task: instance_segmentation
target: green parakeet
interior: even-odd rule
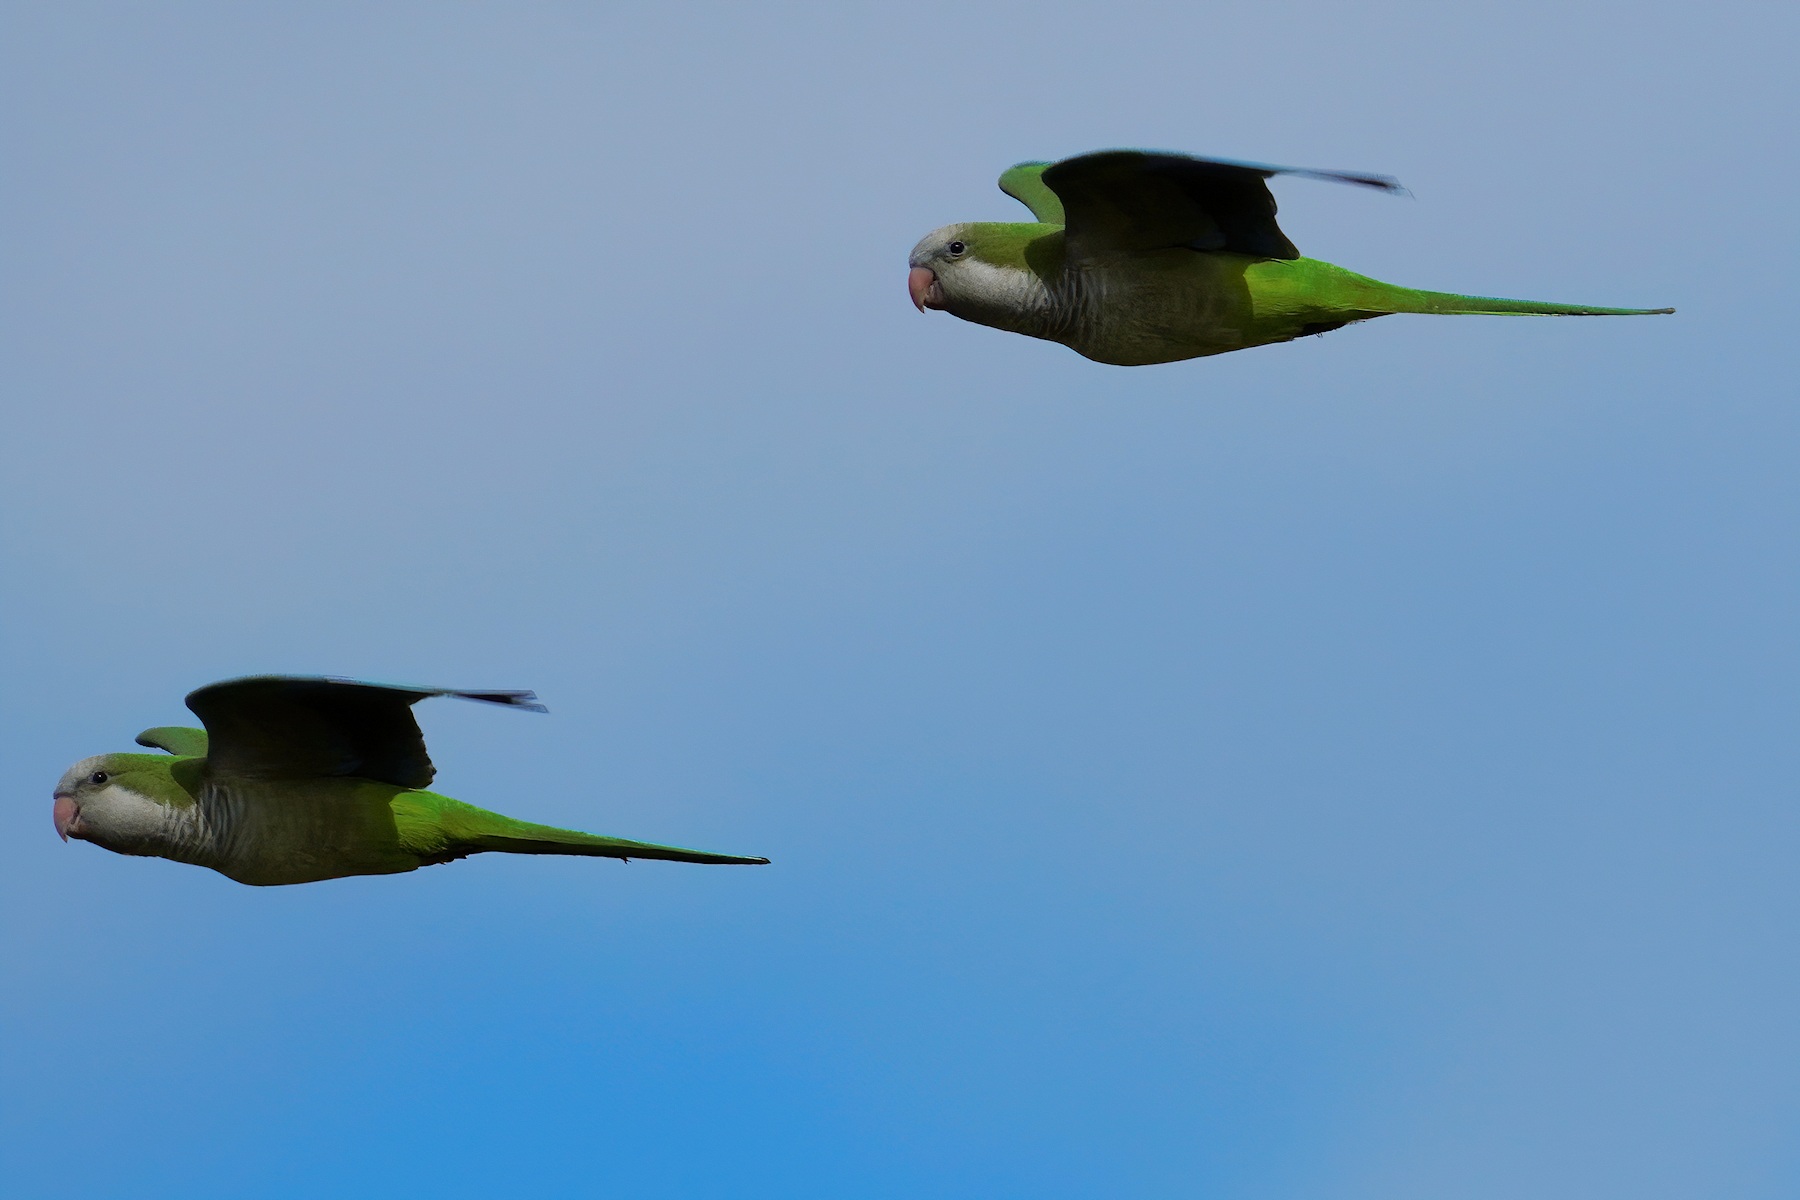
[[[941,309],[965,320],[1064,344],[1092,360],[1117,365],[1143,365],[1217,354],[1330,331],[1351,323],[1396,313],[1582,315],[1645,315],[1673,309],[1623,309],[1474,297],[1396,287],[1299,254],[1275,223],[1276,205],[1265,181],[1276,174],[1302,175],[1396,192],[1400,184],[1383,176],[1274,167],[1130,150],[1110,150],[1048,163],[1021,163],[1000,176],[1000,188],[1032,210],[1033,223],[975,222],[945,226],[924,237],[910,254],[909,292],[918,309]]]
[[[161,857],[211,868],[243,884],[292,884],[356,875],[398,873],[487,851],[658,859],[717,864],[764,864],[764,858],[723,855],[594,835],[519,821],[425,790],[436,774],[410,706],[427,697],[453,696],[542,712],[532,692],[469,692],[372,684],[340,679],[264,676],[215,683],[192,692],[185,701],[206,728],[162,727],[144,731],[136,742],[168,754],[114,753],[83,759],[65,773],[55,788],[53,817],[59,836],[86,840],[118,853]]]

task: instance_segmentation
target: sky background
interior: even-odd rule
[[[1794,391],[1796,12],[1770,3],[1285,4],[1197,5],[8,5],[0,11],[0,964],[0,1172],[16,1196],[1206,1197],[1233,1200],[1790,1198],[1800,1186],[1800,407]],[[1306,253],[1412,287],[1682,310],[1672,319],[1398,318],[1216,359],[1126,370],[907,306],[906,252],[938,224],[1024,215],[993,186],[1005,166],[1123,144],[1398,175],[1414,198],[1278,180],[1284,228]],[[181,696],[207,681],[272,671],[538,690],[548,717],[439,700],[418,709],[446,793],[531,820],[775,859],[756,870],[491,856],[402,876],[253,890],[204,870],[56,841],[49,792],[68,763],[185,717]]]

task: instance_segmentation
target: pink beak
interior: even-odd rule
[[[916,308],[923,313],[927,308],[941,309],[943,305],[943,293],[935,273],[927,267],[912,267],[909,272],[909,293]]]
[[[67,794],[58,793],[54,797],[53,820],[59,836],[66,842],[69,836],[69,830],[79,816],[79,807],[74,797]]]

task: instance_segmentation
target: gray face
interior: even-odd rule
[[[130,787],[130,763],[121,756],[101,755],[82,760],[70,768],[59,781],[54,792],[53,819],[60,837],[84,839],[116,852],[130,854],[158,854],[167,842],[170,822],[176,815],[169,807]]]
[[[973,227],[968,223],[959,223],[942,227],[929,233],[916,244],[909,257],[909,266],[941,269],[951,263],[961,260],[967,252],[972,239]]]
[[[917,308],[945,311],[964,320],[1032,336],[1050,337],[1056,303],[1045,282],[1020,262],[1005,266],[1005,240],[1010,227],[974,222],[946,226],[929,234],[916,245],[910,258],[909,291]]]
[[[966,261],[969,247],[966,224],[958,224],[943,227],[930,233],[915,246],[909,257],[909,292],[916,307],[923,311],[927,309],[942,309],[946,307],[945,279],[950,280],[953,287],[958,274],[958,267]]]

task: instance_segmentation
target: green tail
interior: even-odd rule
[[[770,861],[766,858],[717,854],[676,847],[602,836],[509,820],[507,832],[481,834],[467,840],[477,850],[522,854],[551,854],[601,857],[655,859],[706,864],[764,865]]]
[[[1553,303],[1441,293],[1395,286],[1319,260],[1302,258],[1295,260],[1256,260],[1245,267],[1244,274],[1257,314],[1275,324],[1298,321],[1311,333],[1316,324],[1336,324],[1396,313],[1591,316],[1672,314],[1673,308],[1641,309]]]
[[[1671,314],[1676,310],[1670,307],[1643,309],[1594,306],[1470,296],[1417,290],[1385,285],[1384,306],[1386,312],[1450,315],[1465,314],[1590,316],[1654,315]]]
[[[603,836],[520,821],[437,794],[420,790],[402,790],[390,794],[389,804],[400,845],[429,862],[446,861],[475,853],[492,852],[656,859],[707,864],[761,865],[770,862],[767,858],[716,854],[677,847]]]

